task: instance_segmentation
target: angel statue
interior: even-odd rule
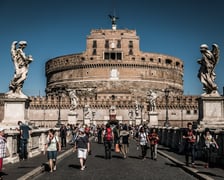
[[[216,95],[218,94],[217,89],[218,89],[217,85],[214,81],[216,77],[216,75],[214,71],[215,67],[218,62],[219,58],[219,48],[217,44],[213,44],[212,47],[212,48],[211,52],[206,44],[202,44],[200,47],[200,51],[202,55],[202,58],[197,61],[201,66],[198,73],[198,77],[203,85],[203,89],[205,92],[205,93],[201,95]]]
[[[111,20],[112,24],[112,27],[115,31],[116,27],[116,20],[119,19],[118,17],[110,15],[108,15]]]
[[[26,56],[23,50],[27,46],[27,42],[25,41],[20,41],[19,44],[18,49],[17,46],[18,42],[16,41],[14,41],[11,46],[11,54],[13,62],[15,67],[15,71],[14,76],[10,83],[9,88],[10,91],[7,93],[8,97],[21,98],[27,98],[27,96],[22,93],[22,89],[25,79],[26,81],[28,70],[29,65],[33,60],[33,59],[31,55]]]
[[[90,106],[89,105],[85,105],[84,108],[84,118],[90,118],[91,112]]]
[[[156,102],[157,94],[151,90],[150,89],[147,93],[147,99],[149,103],[149,107],[150,111],[153,111],[153,113],[156,109]]]
[[[135,102],[135,114],[137,118],[139,115],[139,104],[137,100]]]
[[[76,110],[76,109],[78,105],[79,99],[76,94],[76,90],[74,89],[67,89],[68,93],[70,98],[71,104],[70,110],[74,110],[72,111]]]

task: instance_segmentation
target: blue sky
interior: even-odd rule
[[[14,66],[11,60],[10,49],[11,43],[14,41],[26,40],[28,45],[24,52],[28,55],[31,54],[34,60],[30,65],[27,79],[24,84],[23,91],[26,95],[30,96],[45,95],[46,80],[45,75],[45,62],[51,58],[68,54],[84,52],[86,48],[86,38],[92,29],[111,29],[111,22],[107,14],[114,14],[119,17],[117,24],[117,29],[135,29],[140,39],[140,49],[145,52],[161,53],[177,57],[184,61],[184,94],[189,95],[200,95],[202,92],[202,85],[197,77],[199,66],[196,61],[201,57],[199,49],[200,45],[206,43],[210,48],[214,42],[220,46],[220,60],[216,67],[215,71],[217,76],[216,81],[221,95],[224,84],[223,74],[224,60],[224,1],[220,0],[117,0],[17,0],[0,0],[0,71],[1,75],[0,82],[0,93],[8,92],[8,87],[14,73]]]

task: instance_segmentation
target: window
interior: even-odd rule
[[[117,53],[117,60],[122,60],[122,54],[121,53]]]
[[[109,48],[109,40],[106,40],[105,43],[105,48]]]
[[[186,114],[190,115],[192,113],[190,112],[192,111],[188,110],[187,109]]]
[[[116,57],[116,53],[110,53],[110,59],[115,60]]]
[[[105,60],[109,60],[110,58],[109,59],[110,55],[109,53],[104,53],[104,58]]]
[[[129,41],[129,48],[133,48],[133,41]]]
[[[93,47],[92,45],[93,48],[97,48],[97,41],[95,40],[93,40]]]
[[[122,60],[122,53],[120,52],[105,52],[104,55],[104,59],[107,60]]]
[[[129,51],[129,55],[133,55],[133,50],[131,48]]]
[[[121,48],[121,41],[119,39],[117,42],[117,48]]]
[[[167,64],[172,64],[172,60],[168,59],[166,59],[165,62]]]
[[[96,49],[93,49],[92,55],[96,55],[97,53],[96,54]]]

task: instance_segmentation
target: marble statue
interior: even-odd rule
[[[22,89],[25,79],[26,81],[29,65],[33,60],[32,56],[30,55],[26,56],[23,50],[27,46],[27,42],[25,41],[20,41],[19,43],[16,41],[14,41],[11,46],[11,54],[15,69],[14,77],[13,78],[10,83],[9,88],[9,92],[7,93],[8,97],[13,98],[27,98],[27,97],[24,93],[23,95]],[[17,45],[18,43],[18,47],[17,49]]]
[[[156,109],[156,102],[157,94],[151,90],[149,90],[147,94],[147,96],[149,104],[149,110],[154,112]]]
[[[132,109],[130,111],[129,109],[128,115],[131,120],[133,119],[134,115],[134,113]]]
[[[215,82],[216,75],[214,71],[214,70],[219,59],[219,48],[217,44],[213,44],[212,46],[212,50],[209,50],[208,46],[206,44],[202,44],[200,47],[200,51],[202,55],[202,58],[197,61],[197,62],[201,65],[198,73],[198,77],[203,85],[203,89],[205,92],[205,93],[201,95],[218,95],[218,91],[217,90],[218,88],[216,83]]]
[[[91,112],[90,106],[89,105],[85,105],[84,110],[84,118],[90,118]]]
[[[135,106],[135,114],[137,118],[139,115],[139,104],[137,100],[136,99]]]
[[[119,19],[118,17],[110,15],[108,15],[111,20],[112,24],[112,25],[116,25],[116,20]]]
[[[76,90],[74,89],[67,89],[68,93],[70,98],[71,104],[70,110],[72,111],[76,110],[76,109],[78,105],[79,99],[76,94]]]

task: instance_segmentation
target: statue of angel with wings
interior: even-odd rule
[[[205,92],[205,93],[201,95],[213,95],[218,94],[217,90],[218,88],[216,83],[215,82],[216,75],[214,71],[215,67],[219,60],[219,48],[217,44],[213,44],[212,46],[212,50],[209,50],[208,46],[206,44],[202,44],[200,47],[200,51],[202,55],[202,58],[197,61],[199,65],[200,64],[201,65],[198,73],[198,77],[203,85],[203,89]]]
[[[76,90],[74,89],[67,89],[68,93],[70,98],[71,104],[70,110],[74,110],[72,111],[76,110],[76,109],[78,105],[79,99],[76,94]]]

